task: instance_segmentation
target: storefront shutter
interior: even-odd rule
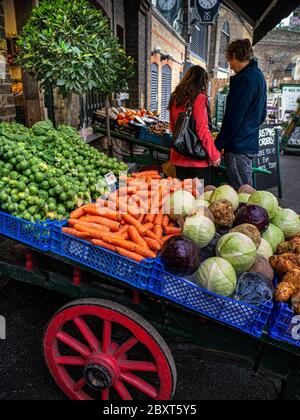
[[[167,65],[165,65],[162,69],[162,88],[161,109],[161,119],[165,121],[169,121],[169,116],[168,107],[171,95],[172,83],[172,72],[171,68]]]
[[[151,66],[151,101],[150,110],[153,112],[158,110],[158,65],[154,63]]]

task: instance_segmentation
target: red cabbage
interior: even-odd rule
[[[169,239],[164,246],[161,252],[161,260],[166,270],[172,274],[183,277],[191,275],[195,273],[198,269],[201,263],[200,256],[201,251],[199,247],[191,240],[183,236],[176,236]]]
[[[245,207],[241,208],[237,214],[235,222],[234,227],[244,224],[251,224],[257,227],[260,232],[264,232],[268,227],[270,223],[269,217],[267,211],[263,208],[259,206],[255,205],[250,205]]]

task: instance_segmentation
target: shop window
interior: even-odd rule
[[[165,65],[162,69],[162,90],[161,95],[162,93],[161,102],[161,119],[165,121],[169,121],[169,113],[168,108],[171,96],[172,82],[172,71],[169,65]]]
[[[208,27],[203,25],[202,26],[200,23],[195,25],[192,29],[191,38],[191,43],[190,50],[195,54],[202,59],[206,61],[207,60],[208,42]]]
[[[220,46],[219,57],[219,67],[224,69],[228,69],[229,65],[226,56],[226,49],[228,46],[230,42],[230,27],[228,22],[225,22],[222,29],[221,34]]]
[[[150,109],[153,113],[154,112],[158,110],[158,79],[159,75],[158,70],[158,65],[154,63],[151,66],[151,100]]]

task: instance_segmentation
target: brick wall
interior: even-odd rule
[[[230,30],[230,42],[234,40],[239,39],[247,38],[251,40],[253,39],[253,31],[251,27],[242,19],[236,14],[227,8],[221,5],[220,13],[215,25],[211,27],[210,39],[209,52],[209,58],[208,67],[211,72],[211,76],[215,78],[222,79],[229,79],[229,72],[222,71],[219,67],[219,63],[221,48],[221,39],[222,29],[225,23],[228,22]]]
[[[11,90],[11,79],[6,63],[6,40],[5,21],[3,5],[3,1],[0,0],[0,121],[9,121],[15,119],[15,108],[14,97]]]
[[[169,65],[172,70],[172,91],[174,91],[180,80],[180,76],[183,71],[184,67],[186,48],[186,44],[183,38],[179,35],[175,33],[173,29],[160,13],[154,9],[152,10],[151,41],[151,63],[156,63],[158,66],[158,72],[159,76],[158,83],[158,110],[160,113],[161,107],[162,76],[162,69],[164,65]],[[160,53],[155,53],[156,49],[160,49]],[[150,97],[148,103],[148,108],[150,108]],[[169,55],[173,56],[170,58],[164,58]],[[149,76],[149,87],[151,80]]]
[[[285,81],[284,79],[288,76],[285,70],[289,64],[295,62],[295,57],[300,55],[300,32],[293,31],[289,31],[282,29],[277,29],[272,31],[262,40],[255,46],[255,54],[259,61],[260,66],[264,72],[265,76],[269,83],[270,86],[274,80],[277,80],[277,85]]]

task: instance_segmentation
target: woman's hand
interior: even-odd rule
[[[213,166],[215,167],[219,167],[221,164],[221,158],[219,158],[219,159],[213,162],[212,163]]]

